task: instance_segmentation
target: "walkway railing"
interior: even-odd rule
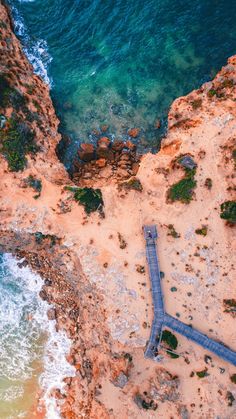
[[[146,253],[152,287],[152,292],[154,311],[154,316],[149,341],[146,348],[145,357],[153,359],[158,355],[158,350],[161,340],[162,328],[166,326],[188,338],[225,360],[236,366],[236,353],[232,350],[220,343],[215,341],[202,333],[165,313],[162,293],[160,272],[156,248],[157,230],[155,225],[148,226],[144,226],[144,234],[146,242]]]

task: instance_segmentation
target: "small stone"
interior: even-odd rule
[[[93,144],[82,143],[80,146],[80,149],[78,150],[78,154],[81,160],[88,162],[94,159],[95,155],[95,150]]]

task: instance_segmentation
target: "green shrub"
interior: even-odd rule
[[[231,376],[230,377],[231,382],[235,384],[236,384],[236,373]]]
[[[40,245],[41,244],[42,244],[44,240],[49,240],[50,242],[50,247],[53,247],[59,239],[54,235],[46,234],[45,236],[44,234],[40,232],[36,232],[34,235],[35,237],[36,243]]]
[[[16,89],[12,87],[11,86],[6,76],[1,74],[0,77],[0,106],[1,108],[5,108],[11,106],[12,106],[14,110],[18,111],[22,109],[26,108],[26,102],[27,104],[25,97]]]
[[[170,332],[171,331],[165,330],[164,330],[162,334],[161,341],[161,342],[165,342],[168,345],[169,349],[176,349],[178,345],[178,341],[175,335]]]
[[[167,227],[169,230],[167,234],[168,236],[172,236],[174,238],[179,238],[180,236],[179,232],[178,234],[177,231],[175,229],[173,224],[169,224],[168,226],[167,224]]]
[[[231,223],[236,223],[236,201],[225,201],[225,202],[221,204],[221,212],[220,217],[230,222]]]
[[[139,179],[135,177],[134,177],[127,181],[122,183],[121,186],[125,189],[130,190],[132,189],[137,191],[142,192],[143,188],[141,183]]]
[[[201,107],[202,103],[202,99],[198,98],[200,99],[196,99],[191,102],[192,108],[195,110]]]
[[[36,191],[37,193],[38,194],[34,196],[35,199],[39,198],[40,194],[41,196],[42,186],[42,181],[38,179],[31,175],[29,175],[28,178],[24,179],[26,185],[30,187]]]
[[[27,163],[26,154],[31,153],[36,153],[39,149],[35,142],[35,134],[28,126],[25,122],[14,116],[9,120],[9,128],[5,131],[0,131],[0,141],[2,144],[2,152],[8,162],[9,169],[12,171],[19,171],[24,169]]]
[[[196,374],[199,378],[203,378],[209,375],[208,371],[207,373],[208,369],[206,367],[204,370],[198,371],[197,370]]]
[[[167,196],[170,201],[180,201],[187,204],[192,200],[193,195],[193,191],[197,184],[197,183],[194,178],[196,171],[196,169],[188,170],[190,169],[185,169],[185,173],[186,173],[184,178],[178,182],[172,185],[169,190]]]
[[[206,236],[208,231],[208,227],[204,225],[204,226],[201,227],[203,228],[196,229],[195,232],[196,234]]]
[[[104,204],[101,191],[100,189],[95,189],[86,187],[84,188],[70,187],[66,187],[65,189],[73,192],[74,194],[74,198],[79,204],[83,205],[87,214],[91,214],[90,213],[98,210],[101,212],[103,208]]]

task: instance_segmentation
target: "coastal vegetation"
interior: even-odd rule
[[[208,231],[208,227],[205,225],[202,226],[202,227],[195,230],[195,233],[199,235],[206,236]]]
[[[32,188],[37,194],[33,197],[36,199],[40,197],[42,189],[42,181],[34,176],[33,175],[29,175],[24,181],[25,185]]]
[[[102,196],[102,193],[100,189],[95,189],[86,187],[82,188],[68,186],[64,188],[69,191],[73,192],[75,201],[84,206],[85,211],[88,215],[92,212],[98,211],[102,214],[104,203]]]
[[[178,341],[175,335],[171,332],[167,330],[164,330],[162,334],[161,341],[162,342],[166,343],[167,345],[166,351],[168,355],[170,355],[171,358],[179,358],[179,355],[172,352],[173,350],[177,349],[178,343]]]
[[[227,313],[230,313],[234,316],[232,317],[236,317],[236,299],[224,299],[223,302],[225,309],[224,311]]]
[[[222,203],[220,209],[221,207],[221,212],[220,217],[230,223],[236,223],[236,201],[226,201]]]
[[[236,384],[236,373],[230,376],[230,378],[231,382],[235,384]]]
[[[170,236],[172,236],[174,238],[179,238],[181,237],[179,233],[177,233],[173,224],[169,224],[168,226],[167,224],[168,231],[167,235]]]
[[[212,179],[210,178],[206,178],[205,181],[204,186],[205,184],[205,187],[209,190],[211,190],[212,186]]]
[[[167,197],[170,202],[179,201],[186,204],[189,204],[193,197],[194,190],[196,187],[197,183],[195,179],[194,179],[196,172],[196,168],[191,169],[185,168],[185,177],[178,182],[172,185],[168,191],[167,193]]]
[[[203,378],[209,375],[208,370],[207,368],[203,369],[205,370],[197,371],[196,374],[199,378]]]
[[[121,185],[124,189],[129,190],[135,190],[141,192],[142,192],[143,188],[141,183],[139,179],[135,177],[134,177],[124,182]]]
[[[40,149],[35,142],[35,134],[23,120],[15,115],[13,115],[8,121],[6,129],[0,130],[0,134],[1,152],[5,157],[8,163],[9,169],[12,171],[22,171],[26,167],[27,163],[26,155],[30,153],[35,153]]]
[[[34,234],[36,243],[40,245],[46,241],[44,240],[48,240],[50,243],[50,247],[52,247],[56,244],[59,239],[54,235],[47,234],[45,235],[41,232],[37,232]]]
[[[12,87],[6,75],[0,73],[0,109],[5,113],[6,108],[12,108],[13,110],[11,117],[7,119],[3,114],[2,117],[4,122],[1,124],[0,135],[0,142],[1,152],[5,157],[8,163],[9,169],[16,172],[22,170],[26,167],[27,163],[26,155],[30,153],[35,153],[40,150],[35,141],[35,132],[28,126],[26,119],[28,118],[32,120],[32,116],[27,106],[27,98],[19,92],[16,88]]]

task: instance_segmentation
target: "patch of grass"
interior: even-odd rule
[[[223,302],[225,308],[224,312],[229,313],[230,313],[234,316],[232,317],[236,317],[236,299],[224,299]]]
[[[209,375],[208,371],[207,373],[208,369],[206,367],[204,370],[198,371],[197,370],[196,374],[199,378],[203,378]]]
[[[235,168],[236,170],[236,150],[235,148],[232,152],[232,157],[234,161]]]
[[[5,22],[1,20],[0,23],[0,28],[5,29],[7,29],[7,24]]]
[[[42,109],[39,103],[38,104],[38,100],[37,102],[34,98],[32,101],[32,102],[39,113],[40,111],[41,113]]]
[[[85,210],[85,211],[88,215],[92,212],[98,211],[102,212],[104,204],[101,191],[100,189],[96,189],[85,187],[86,188],[71,187],[69,186],[65,188],[65,189],[70,191],[74,193],[74,199],[80,204],[84,206]]]
[[[202,226],[202,227],[195,230],[195,233],[199,235],[206,236],[208,231],[208,227],[206,225]]]
[[[26,185],[30,187],[36,191],[37,193],[38,194],[33,197],[36,199],[40,197],[42,189],[42,181],[38,179],[31,175],[29,175],[28,178],[24,179]]]
[[[8,79],[5,74],[0,74],[0,108],[4,108],[12,106],[14,110],[18,111],[26,108],[26,104],[27,102],[25,97],[16,89],[12,87],[11,87],[10,83]]]
[[[225,201],[225,202],[221,204],[221,212],[220,216],[221,218],[226,220],[230,223],[236,223],[236,201]]]
[[[170,332],[171,331],[165,330],[164,330],[162,334],[161,342],[165,342],[168,345],[169,349],[176,349],[178,345],[178,341],[175,335]]]
[[[134,190],[141,192],[142,192],[143,188],[141,183],[139,179],[135,177],[134,177],[129,180],[125,182],[124,181],[121,185],[124,189],[131,190],[131,189]]]
[[[209,97],[212,97],[217,95],[217,91],[214,89],[210,89],[207,94],[208,94]]]
[[[169,190],[167,195],[168,199],[169,200],[173,202],[175,201],[179,201],[186,204],[189,204],[193,197],[193,191],[197,184],[197,183],[194,178],[196,172],[196,168],[195,168],[191,170],[185,168],[185,177],[178,182],[172,185]]]
[[[231,382],[235,384],[236,384],[236,373],[230,376],[230,378]]]
[[[234,401],[235,401],[235,397],[233,395],[230,391],[227,391],[226,395],[226,399],[228,402],[228,406],[232,407],[230,406],[232,406]]]
[[[175,229],[173,224],[168,224],[170,225],[167,225],[168,230],[169,230],[167,234],[168,236],[172,236],[174,238],[179,238],[180,236],[179,232],[178,234],[177,231]]]
[[[9,120],[7,129],[3,131],[0,131],[0,141],[2,145],[2,152],[8,162],[9,169],[12,171],[20,171],[25,168],[27,163],[26,154],[31,153],[35,153],[40,150],[35,141],[35,136],[34,132],[30,129],[26,123],[16,116],[12,116]]]
[[[50,247],[53,247],[59,239],[54,235],[49,235],[51,234],[44,235],[44,234],[40,232],[36,232],[34,235],[35,237],[36,243],[40,245],[41,244],[42,244],[44,240],[49,240],[50,242]]]

